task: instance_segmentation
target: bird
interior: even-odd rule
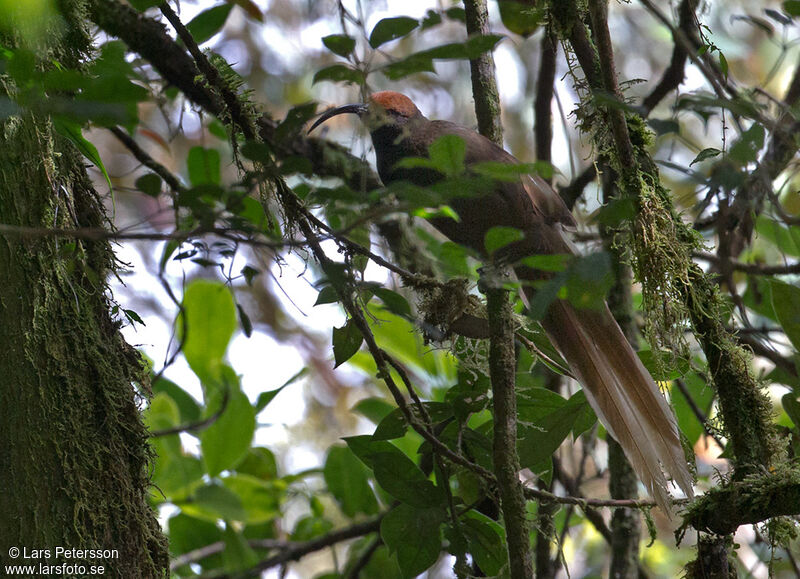
[[[640,479],[656,502],[668,516],[673,511],[665,473],[691,498],[693,481],[683,449],[675,416],[658,386],[638,357],[605,303],[598,309],[578,309],[567,300],[556,298],[549,304],[540,321],[550,340],[568,364],[572,374],[582,385],[588,401],[609,433],[618,441]],[[532,300],[535,290],[530,283],[545,280],[553,275],[519,263],[520,259],[529,255],[578,254],[567,231],[576,225],[574,217],[558,193],[542,177],[524,173],[514,180],[493,181],[480,192],[446,200],[459,219],[437,214],[427,220],[447,238],[474,251],[483,259],[515,263],[514,272],[523,283],[523,292]],[[406,158],[428,158],[430,145],[447,134],[461,137],[465,146],[464,167],[488,161],[517,165],[521,162],[500,146],[469,128],[446,120],[428,120],[408,96],[392,91],[383,91],[371,94],[365,103],[350,104],[330,109],[321,114],[309,129],[308,133],[332,117],[347,113],[357,115],[369,130],[375,151],[378,173],[384,185],[405,181],[420,187],[429,187],[445,178],[437,171],[418,164],[399,163]],[[487,232],[494,227],[512,227],[522,232],[523,237],[492,256],[488,255],[484,243]]]

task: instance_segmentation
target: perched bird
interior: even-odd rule
[[[556,299],[548,307],[541,322],[549,337],[584,388],[588,400],[603,424],[620,444],[642,482],[665,512],[671,511],[665,470],[687,495],[692,496],[692,480],[682,448],[675,417],[658,387],[635,353],[605,303],[600,309],[577,309],[566,300]],[[430,222],[448,238],[473,250],[486,259],[499,257],[488,256],[484,244],[486,233],[496,226],[517,228],[525,237],[504,249],[503,260],[513,263],[526,256],[541,254],[575,254],[575,250],[563,227],[575,225],[574,218],[561,198],[548,183],[534,175],[522,175],[517,181],[494,181],[480,194],[450,199],[446,202],[458,215],[458,220],[447,217],[433,217]],[[328,110],[318,118],[309,131],[334,116],[346,113],[358,114],[370,132],[376,155],[378,172],[384,184],[404,180],[423,187],[432,185],[444,177],[437,171],[418,166],[398,167],[398,161],[413,157],[428,157],[429,146],[444,135],[456,135],[464,140],[466,151],[464,162],[467,168],[476,163],[488,161],[519,164],[516,158],[480,134],[452,122],[427,119],[409,98],[395,91],[374,93],[366,104],[351,104]],[[517,264],[514,270],[520,279],[528,282],[547,279],[548,273]],[[534,291],[528,283],[525,292],[532,296]]]

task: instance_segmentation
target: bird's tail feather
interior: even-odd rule
[[[637,474],[661,508],[669,515],[671,508],[664,470],[688,496],[692,497],[692,480],[683,451],[674,414],[654,381],[637,356],[606,306],[599,310],[578,310],[565,300],[555,300],[549,307],[542,324],[553,342],[584,387],[589,402],[604,425],[620,444]]]

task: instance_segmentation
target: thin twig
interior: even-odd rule
[[[153,431],[149,434],[151,438],[155,438],[178,434],[184,432],[198,432],[204,430],[214,424],[221,416],[225,411],[228,405],[230,395],[229,388],[225,387],[223,392],[223,396],[220,407],[215,413],[205,419],[164,429]]]
[[[730,259],[729,264],[731,269],[754,275],[774,275],[793,274],[800,273],[800,262],[783,265],[749,264]],[[720,263],[719,257],[713,254],[702,252],[695,252],[691,255],[695,258],[700,259],[716,265]]]

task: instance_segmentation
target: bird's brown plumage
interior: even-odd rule
[[[619,442],[641,480],[662,508],[669,514],[670,506],[664,469],[688,496],[692,496],[692,484],[674,416],[658,387],[640,361],[606,306],[598,310],[578,310],[567,301],[557,299],[547,309],[542,324],[552,341],[585,389],[588,400],[605,426]],[[524,175],[514,182],[497,182],[478,195],[452,199],[447,202],[458,213],[459,221],[443,217],[431,218],[432,224],[454,242],[467,246],[488,259],[484,245],[486,233],[495,226],[515,227],[524,233],[524,239],[514,244],[504,257],[514,259],[537,254],[570,254],[576,252],[562,227],[575,225],[573,216],[554,189],[538,176]],[[397,168],[397,162],[407,157],[427,157],[429,146],[442,135],[455,135],[462,138],[466,146],[465,166],[488,160],[516,165],[517,159],[497,145],[468,128],[447,121],[427,120],[408,97],[391,90],[372,94],[367,105],[347,105],[324,113],[311,129],[331,117],[345,112],[358,114],[368,126],[375,147],[378,171],[384,183],[406,180],[420,186],[429,186],[443,177],[434,171],[416,168]],[[521,280],[538,281],[549,274],[519,265],[514,269]]]

